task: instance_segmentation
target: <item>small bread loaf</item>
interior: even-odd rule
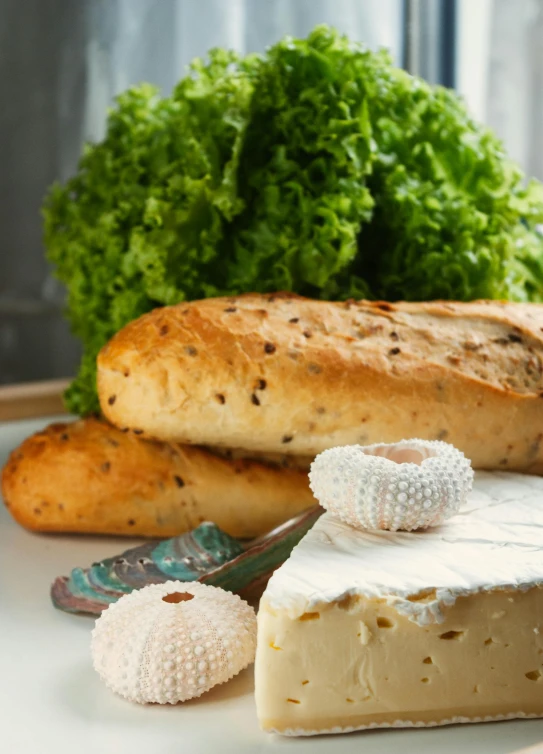
[[[201,448],[147,441],[121,431],[99,420],[91,418],[68,424],[55,424],[29,438],[12,453],[2,473],[2,492],[5,503],[16,520],[25,527],[38,531],[107,534],[152,537],[170,537],[191,529],[206,519],[212,521],[228,533],[237,537],[254,537],[266,532],[315,503],[308,485],[307,473],[293,468],[283,469],[244,459],[227,460]]]
[[[404,438],[445,439],[466,453],[475,467],[543,473],[543,305],[496,302],[448,303],[319,302],[288,295],[248,295],[229,299],[210,299],[156,310],[127,325],[101,352],[98,362],[98,386],[103,413],[116,425],[149,437],[172,441],[312,456],[334,445],[392,443]]]

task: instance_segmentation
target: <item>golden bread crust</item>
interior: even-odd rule
[[[66,424],[55,424],[25,440],[11,455],[2,472],[2,496],[14,518],[25,527],[37,531],[86,533],[154,537],[170,537],[191,529],[205,520],[211,520],[231,535],[239,537],[256,537],[314,504],[305,471],[275,467],[251,460],[222,458],[201,448],[146,441],[93,418]]]
[[[543,473],[543,305],[482,301],[467,303],[320,302],[285,294],[208,299],[155,310],[123,328],[98,355],[98,386],[103,412],[113,424],[160,440],[241,448],[248,451],[312,456],[330,446],[355,443],[394,442],[406,437],[447,440],[465,452],[475,467]]]

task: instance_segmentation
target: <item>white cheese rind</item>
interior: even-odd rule
[[[444,621],[443,607],[453,605],[458,597],[499,589],[525,590],[543,584],[543,478],[504,472],[480,472],[475,473],[473,490],[459,513],[442,526],[422,532],[363,532],[352,528],[328,514],[324,515],[294,550],[290,558],[270,579],[263,599],[270,608],[295,619],[324,605],[357,595],[372,599],[382,599],[400,613],[421,626]],[[428,597],[420,601],[408,599],[429,591]]]
[[[473,491],[462,510],[441,527],[419,533],[357,532],[326,513],[272,578],[262,600],[258,618],[258,644],[255,668],[257,711],[262,728],[290,735],[309,735],[386,727],[420,727],[543,715],[543,479],[513,474],[478,472]]]
[[[532,719],[542,717],[538,714],[526,713],[520,711],[512,713],[495,715],[469,717],[461,716],[456,716],[446,719],[429,722],[415,722],[408,720],[403,720],[399,719],[391,723],[371,723],[366,725],[354,726],[338,726],[328,729],[318,729],[312,730],[292,728],[281,730],[270,729],[266,732],[281,734],[279,735],[300,737],[304,736],[325,735],[344,733],[348,733],[367,730],[383,728],[423,728],[459,724],[486,722],[493,722],[516,719]]]

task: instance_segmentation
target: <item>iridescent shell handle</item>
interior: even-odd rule
[[[245,542],[232,538],[212,523],[206,521],[191,532],[160,542],[150,542],[94,564],[88,568],[74,568],[69,577],[58,577],[51,586],[51,599],[55,607],[66,612],[97,615],[122,596],[150,584],[164,583],[172,579],[188,582],[197,581],[215,586],[240,594],[247,599],[254,599],[260,595],[273,571],[287,559],[292,550],[323,512],[322,508],[315,506],[278,527],[264,536],[250,542]]]

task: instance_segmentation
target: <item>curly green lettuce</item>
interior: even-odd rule
[[[48,194],[44,209],[45,242],[48,256],[68,290],[67,313],[73,332],[82,341],[84,350],[79,374],[66,393],[66,405],[72,412],[83,415],[99,411],[96,389],[96,356],[101,347],[128,322],[155,307],[184,300],[217,295],[230,288],[224,280],[220,247],[229,218],[240,212],[242,203],[237,190],[237,164],[240,132],[244,129],[252,87],[248,74],[252,59],[240,61],[235,54],[217,50],[211,53],[209,62],[194,61],[191,76],[181,81],[170,98],[160,98],[155,89],[147,84],[123,93],[109,115],[105,139],[101,143],[86,146],[76,175],[63,186],[55,185]]]
[[[82,415],[98,411],[95,361],[99,349],[125,324],[154,307],[208,296],[283,289],[322,299],[371,298],[421,300],[436,298],[467,300],[480,297],[538,301],[543,299],[543,241],[535,226],[543,221],[543,187],[537,182],[526,183],[520,170],[507,159],[501,143],[490,131],[472,120],[457,95],[394,68],[386,52],[372,52],[325,27],[318,27],[304,40],[281,40],[264,55],[241,57],[231,52],[212,49],[206,61],[197,60],[169,97],[162,98],[147,84],[121,94],[109,116],[105,140],[85,148],[76,175],[63,186],[53,186],[44,205],[46,247],[57,274],[68,288],[67,312],[72,328],[85,346],[80,372],[66,395],[68,409]]]

